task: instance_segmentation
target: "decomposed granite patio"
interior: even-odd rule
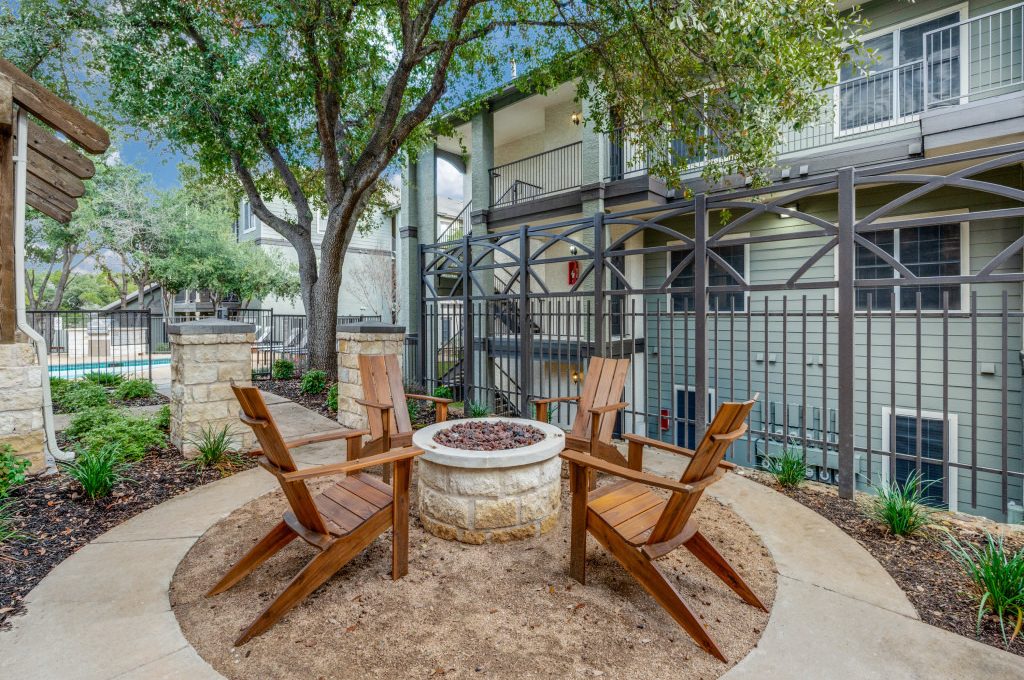
[[[756,648],[723,676],[731,680],[749,678],[906,678],[995,679],[1024,677],[1024,665],[1018,657],[922,623],[898,586],[859,544],[817,514],[778,493],[734,474],[714,486],[711,494],[749,524],[773,556],[778,572],[777,589],[769,621]],[[160,505],[105,533],[53,570],[27,597],[28,614],[13,618],[11,630],[0,632],[0,678],[39,679],[186,678],[190,680],[222,677],[190,647],[170,607],[169,590],[176,568],[197,540],[214,524],[249,501],[276,488],[274,478],[256,468],[196,489]],[[298,405],[278,398],[267,398],[286,437],[332,429],[337,424]],[[299,448],[296,456],[301,465],[320,464],[337,459],[336,442]],[[675,476],[683,463],[677,458],[650,451],[644,457],[652,471]]]

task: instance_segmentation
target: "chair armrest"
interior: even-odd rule
[[[391,404],[388,404],[372,402],[360,399],[356,399],[355,402],[367,408],[371,408],[376,409],[382,411],[387,411],[392,409],[395,407]]]
[[[560,397],[536,399],[529,400],[535,405],[540,404],[545,404],[559,402],[578,402],[581,398],[578,396],[570,396],[566,397]]]
[[[370,434],[369,430],[354,430],[340,429],[289,439],[284,442],[285,447],[289,449],[298,448],[307,445],[343,439],[349,440],[362,437]],[[246,455],[253,457],[263,455],[263,448],[257,447],[246,452]]]
[[[392,463],[414,458],[422,454],[424,450],[413,447],[407,447],[380,454],[342,463],[319,466],[290,472],[280,473],[280,478],[285,482],[298,481],[320,477],[354,472],[373,466]]]
[[[619,402],[617,403],[608,405],[601,407],[597,407],[589,409],[590,414],[603,414],[616,411],[627,408],[630,404],[627,402]]]
[[[686,456],[691,458],[695,455],[695,451],[667,443],[654,439],[633,434],[624,434],[623,437],[626,441],[632,444],[634,443],[641,446],[648,446],[668,452]],[[731,470],[737,466],[733,463],[724,460],[719,462],[718,467]]]
[[[406,394],[406,398],[409,399],[432,402],[438,404],[450,404],[455,401],[452,399],[436,397],[431,395]]]
[[[623,467],[589,455],[570,450],[563,450],[560,456],[568,462],[610,474],[631,481],[680,493],[692,493],[697,489],[692,485],[669,480],[659,476]]]

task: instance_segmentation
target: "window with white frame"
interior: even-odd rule
[[[939,412],[922,411],[919,422],[915,409],[897,409],[894,418],[889,408],[884,408],[882,414],[882,428],[883,450],[888,452],[891,448],[899,456],[894,460],[895,482],[901,485],[905,484],[918,472],[917,457],[920,450],[920,480],[923,498],[926,503],[938,507],[955,507],[956,491],[953,476],[948,479],[944,471],[944,461],[956,461],[958,420],[956,414],[947,414],[945,421]],[[920,422],[920,449],[918,448],[918,426]],[[944,491],[949,501],[943,502]]]
[[[253,214],[251,206],[248,202],[244,202],[241,212],[242,229],[243,233],[249,233],[255,230],[258,224],[258,218]]]
[[[839,132],[853,132],[870,127],[899,121],[924,111],[926,97],[929,106],[959,102],[961,73],[960,44],[960,10],[955,10],[913,22],[862,40],[864,50],[841,68],[839,92]]]
[[[920,277],[959,276],[965,272],[967,230],[965,224],[956,222],[940,225],[869,232],[861,235]],[[943,310],[943,296],[948,293],[949,309],[960,310],[965,297],[962,284],[943,285],[858,287],[856,294],[857,310],[865,310],[870,296],[872,309],[880,311],[901,310],[916,310],[919,292],[922,310],[939,311]],[[858,280],[874,280],[896,278],[896,271],[884,259],[864,246],[857,244],[855,258],[855,275]]]
[[[742,276],[747,277],[748,253],[748,245],[720,245],[713,248],[714,252]],[[709,311],[717,309],[724,312],[745,310],[746,294],[743,290],[733,292],[716,292],[709,295]],[[709,258],[708,271],[708,286],[729,286],[739,284],[732,275],[716,260]],[[693,293],[671,293],[671,308],[673,312],[692,311],[694,304]],[[692,287],[694,283],[694,270],[691,262],[672,280],[671,287]],[[669,251],[668,270],[669,275],[686,258],[690,251]]]

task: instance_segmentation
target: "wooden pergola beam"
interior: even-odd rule
[[[70,213],[77,209],[78,205],[76,199],[66,194],[47,182],[32,174],[27,174],[27,188],[37,195],[50,203],[66,212]]]
[[[49,159],[29,149],[27,169],[28,173],[48,183],[70,197],[78,198],[84,195],[85,189],[84,183],[61,166]]]
[[[76,150],[71,144],[63,142],[53,137],[51,132],[35,123],[28,121],[28,148],[46,158],[65,169],[73,175],[83,180],[93,177],[95,173],[95,167],[92,161]]]
[[[30,188],[26,188],[26,203],[40,212],[63,224],[68,224],[72,219],[71,213],[53,204],[46,199],[33,192]]]
[[[13,98],[18,104],[55,129],[63,133],[71,140],[90,153],[101,153],[109,147],[109,136],[103,128],[86,117],[69,104],[58,97],[5,59],[0,58],[0,75],[10,80],[13,85]]]

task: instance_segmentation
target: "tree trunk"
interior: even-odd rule
[[[333,379],[338,378],[336,342],[337,309],[341,277],[340,273],[341,267],[330,262],[321,262],[319,276],[312,286],[303,285],[302,296],[306,314],[308,329],[308,347],[310,368],[323,370]]]

